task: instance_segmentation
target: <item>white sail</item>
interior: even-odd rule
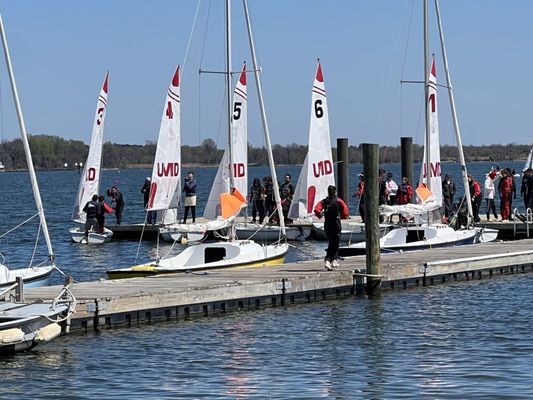
[[[231,145],[232,163],[232,171],[229,170],[230,161],[228,148],[225,150],[224,154],[215,177],[204,212],[204,218],[211,220],[215,219],[221,215],[220,202],[220,194],[229,192],[231,188],[231,180],[230,173],[233,174],[233,186],[240,192],[244,198],[247,198],[248,185],[247,180],[248,173],[247,148],[247,102],[246,79],[246,65],[245,63],[234,91],[233,104]]]
[[[523,170],[524,171],[530,168],[533,168],[533,148],[531,148],[526,160]]]
[[[330,139],[329,120],[326,93],[322,70],[319,61],[312,90],[311,114],[309,134],[309,146],[306,158],[302,167],[289,212],[289,218],[304,218],[312,215],[314,208],[318,202],[327,196],[327,189],[329,185],[335,185],[333,162]]]
[[[430,175],[429,187],[433,195],[432,198],[437,204],[442,204],[442,187],[441,174],[440,151],[437,102],[437,92],[436,69],[435,60],[433,57],[431,69],[429,75],[429,82],[428,99],[427,99],[429,111],[429,135],[426,135],[425,146],[428,146],[427,139],[429,137],[430,155],[431,158],[429,167]],[[419,181],[427,184],[426,169],[426,152],[424,152],[422,168]]]
[[[181,117],[180,110],[180,68],[178,66],[170,84],[166,97],[160,128],[153,168],[149,201],[147,211],[158,210],[166,210],[178,207],[180,195],[181,155],[180,124]]]
[[[86,203],[91,200],[93,195],[98,194],[100,181],[104,129],[104,125],[107,107],[108,87],[108,75],[107,73],[99,95],[95,115],[91,140],[88,156],[84,166],[72,215],[72,219],[76,220],[85,221],[86,215],[82,210]]]

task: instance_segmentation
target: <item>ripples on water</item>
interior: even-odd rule
[[[83,334],[76,333],[37,347],[30,353],[0,358],[0,398],[214,398],[407,398],[431,398],[446,399],[469,398],[533,398],[530,368],[533,363],[533,336],[532,332],[533,306],[530,275],[515,275],[501,278],[454,283],[431,287],[385,292],[377,299],[355,298],[228,314],[224,316]],[[63,173],[40,174],[44,203],[49,217],[54,248],[62,267],[79,280],[101,279],[108,268],[126,265],[135,259],[138,242],[113,242],[98,251],[69,243],[65,229],[69,219],[73,194],[77,186],[77,175]],[[18,236],[9,241],[9,258],[26,261],[33,244]],[[140,188],[134,187],[125,192],[129,218],[142,215]],[[291,260],[305,259],[306,253],[322,258],[325,244],[305,243],[290,255]],[[11,216],[25,219],[32,200],[21,186],[23,203]],[[141,184],[147,171],[128,172],[127,179]],[[143,257],[155,251],[154,243],[142,243],[138,253]],[[2,201],[4,216],[6,203]]]

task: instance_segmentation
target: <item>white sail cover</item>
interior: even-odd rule
[[[383,205],[379,206],[379,211],[381,215],[388,217],[392,215],[401,215],[405,218],[411,219],[410,218],[418,216],[422,216],[432,211],[438,210],[442,205],[433,200],[429,200],[425,202],[420,204],[415,204],[393,205],[395,206]]]
[[[311,114],[309,134],[309,143],[308,152],[302,167],[289,212],[289,218],[305,218],[311,216],[317,203],[327,196],[327,189],[329,185],[335,185],[335,181],[330,137],[329,120],[326,93],[321,65],[319,61],[312,90]]]
[[[246,199],[247,197],[248,188],[247,177],[248,176],[247,169],[247,102],[246,77],[246,65],[245,63],[234,91],[233,104],[232,124],[231,128],[232,132],[231,139],[232,170],[234,186]],[[230,192],[229,150],[226,149],[215,177],[204,212],[204,218],[211,220],[215,219],[221,215],[220,204],[220,194]]]
[[[430,71],[429,78],[428,99],[427,99],[429,111],[429,135],[426,135],[425,146],[428,146],[427,141],[429,137],[430,155],[431,159],[429,168],[430,174],[429,187],[433,195],[433,199],[438,205],[442,204],[442,187],[441,174],[440,149],[438,119],[437,102],[437,92],[436,69],[435,60],[433,56],[432,65]],[[422,168],[419,181],[427,184],[426,169],[426,151],[424,151]]]
[[[82,210],[87,202],[90,201],[93,195],[98,194],[100,180],[104,127],[104,123],[106,114],[108,93],[108,74],[106,74],[104,82],[99,95],[95,115],[91,140],[88,156],[83,169],[72,216],[73,220],[85,221],[86,215]]]
[[[180,68],[178,66],[173,77],[166,96],[164,108],[161,121],[159,134],[153,168],[149,201],[147,210],[166,210],[178,207],[180,195],[181,157],[180,124],[181,117],[180,106]]]

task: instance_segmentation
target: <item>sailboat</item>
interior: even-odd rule
[[[37,181],[23,116],[10,57],[2,19],[0,15],[0,31],[9,78],[16,110],[31,183],[38,214],[48,250],[48,259],[36,266],[11,270],[4,264],[0,262],[0,298],[7,300],[0,301],[0,354],[6,354],[28,350],[40,343],[48,341],[58,336],[61,332],[60,322],[70,317],[75,307],[75,299],[66,285],[52,303],[37,302],[27,303],[20,298],[24,287],[35,287],[49,284],[50,276],[55,268],[55,258],[52,248]],[[15,290],[19,290],[15,301],[8,301],[6,296]]]
[[[528,169],[533,169],[533,146],[530,150],[526,159],[526,161],[523,168],[523,172],[524,172]]]
[[[387,216],[398,214],[408,217],[425,217],[427,222],[418,225],[402,227],[392,230],[380,238],[380,247],[383,252],[417,250],[426,248],[445,247],[493,241],[497,238],[498,230],[469,226],[465,229],[456,230],[446,224],[439,222],[433,222],[436,214],[439,220],[440,210],[442,203],[442,189],[440,163],[440,153],[438,124],[437,77],[435,58],[432,58],[431,68],[428,70],[428,45],[427,0],[424,0],[424,26],[425,38],[424,42],[425,68],[425,89],[426,123],[425,148],[422,166],[420,185],[416,191],[420,203],[395,206],[380,206],[381,214]],[[466,179],[466,170],[453,97],[450,80],[438,5],[436,0],[436,7],[439,24],[439,30],[448,86],[450,101],[463,173],[465,185],[465,196],[469,210],[469,215],[472,216],[469,188]],[[339,256],[349,256],[365,254],[366,250],[366,242],[339,247]]]
[[[72,215],[73,222],[77,225],[69,230],[72,241],[79,243],[99,244],[107,242],[111,240],[113,233],[110,229],[103,227],[102,231],[90,230],[87,237],[85,237],[85,227],[86,215],[82,208],[89,202],[94,195],[98,195],[100,184],[102,156],[104,127],[107,106],[108,88],[108,74],[106,74],[98,99],[97,104],[88,156],[83,169]]]
[[[238,79],[232,102],[231,78],[230,26],[229,22],[230,10],[230,1],[226,0],[226,70],[228,125],[228,163],[225,169],[228,178],[226,186],[228,190],[219,195],[220,200],[216,207],[218,220],[229,221],[229,240],[219,240],[212,242],[202,242],[193,244],[176,256],[164,257],[137,266],[107,271],[109,279],[118,279],[139,276],[160,275],[172,273],[221,268],[248,267],[282,263],[288,250],[288,245],[282,241],[278,243],[267,245],[262,245],[250,240],[235,240],[232,222],[246,204],[246,200],[235,183],[235,179],[240,177],[238,172],[242,170],[233,157],[233,151],[234,145],[233,136],[241,129],[239,121],[248,118],[243,114],[247,109],[243,107],[242,100],[246,100],[246,71],[244,66]],[[255,71],[264,127],[266,122],[258,75]],[[255,53],[252,46],[250,24],[248,18],[248,30],[254,63],[254,68],[257,71]],[[163,120],[168,117],[169,113],[164,113]],[[277,200],[278,206],[280,202],[278,194]],[[269,153],[269,160],[272,161],[272,157]],[[247,15],[247,7],[245,2],[245,10]],[[220,174],[224,176],[223,169]]]

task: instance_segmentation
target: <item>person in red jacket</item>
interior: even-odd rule
[[[338,266],[337,255],[340,241],[341,227],[341,223],[340,218],[344,219],[349,218],[349,209],[343,200],[337,197],[335,186],[330,185],[328,188],[328,196],[319,202],[316,206],[314,210],[315,215],[318,217],[324,216],[324,229],[328,239],[328,247],[326,251],[325,264],[325,268],[328,270],[332,270],[333,268]]]
[[[114,211],[112,207],[105,203],[105,197],[101,195],[101,196],[98,197],[98,202],[100,205],[100,211],[97,215],[96,217],[97,221],[97,229],[98,233],[102,234],[104,233],[105,221],[105,215],[106,213],[110,213]]]
[[[402,182],[399,186],[397,193],[397,204],[399,205],[410,204],[412,196],[414,191],[407,177],[403,177]],[[400,215],[400,222],[407,222],[407,219]]]
[[[472,175],[468,175],[468,179],[470,194],[472,202],[472,209],[474,221],[476,223],[480,222],[479,212],[482,200],[481,189],[479,183],[474,179]]]
[[[365,222],[364,207],[364,174],[360,173],[358,174],[359,178],[359,181],[357,185],[357,189],[355,193],[352,194],[352,197],[358,197],[359,201],[358,210],[360,214],[362,222],[364,223]]]
[[[511,209],[512,199],[513,193],[514,179],[505,168],[502,172],[502,177],[499,186],[501,199],[501,220],[511,220]]]

